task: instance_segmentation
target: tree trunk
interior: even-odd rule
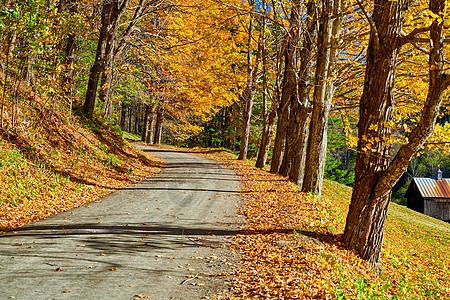
[[[128,131],[131,132],[132,132],[132,127],[133,129],[132,125],[133,117],[133,109],[135,105],[134,103],[131,103],[128,109],[128,116],[129,114],[128,123]]]
[[[300,0],[295,0],[291,10],[290,25],[290,29],[285,39],[285,50],[284,54],[285,66],[281,97],[278,109],[278,116],[277,129],[270,172],[273,173],[279,173],[285,153],[288,128],[289,108],[291,100],[297,101],[297,95],[296,91],[297,81],[296,75],[297,69],[297,50],[300,38],[300,27],[301,23],[300,10]]]
[[[67,37],[66,44],[64,51],[63,67],[64,68],[60,76],[61,78],[61,86],[63,93],[65,97],[71,98],[72,94],[73,80],[73,65],[75,45],[76,37],[74,33],[70,33]],[[69,13],[73,15],[78,12],[78,5],[77,1],[73,0],[69,0],[67,3],[68,8],[64,7],[66,3],[62,3],[65,1],[61,1],[61,5],[60,9],[65,10],[67,9]],[[70,110],[72,107],[72,101],[70,100]]]
[[[262,136],[260,146],[258,153],[257,161],[255,166],[258,168],[263,168],[265,167],[272,138],[275,125],[276,117],[276,109],[273,107],[274,108],[270,110],[270,112],[268,116],[264,121],[263,133]]]
[[[248,146],[250,134],[251,120],[253,106],[254,100],[254,95],[255,91],[251,84],[246,89],[243,94],[244,104],[242,129],[240,149],[238,160],[246,160],[248,151]]]
[[[125,130],[126,119],[126,115],[127,107],[124,101],[123,101],[121,105],[121,110],[120,125],[121,129],[125,131],[126,129]]]
[[[247,85],[242,97],[244,101],[243,118],[241,139],[240,152],[237,160],[246,160],[247,156],[249,139],[250,135],[251,119],[254,100],[254,96],[256,91],[256,84],[259,66],[260,59],[260,49],[258,49],[257,58],[256,56],[255,65],[253,65],[252,60],[253,51],[252,47],[253,35],[253,15],[251,17],[249,25],[248,42],[247,65]],[[249,4],[252,9],[254,8],[255,2],[254,0],[249,0]]]
[[[148,132],[146,138],[146,143],[151,143],[154,141],[155,131],[156,114],[156,110],[157,104],[153,103],[151,106],[149,120]]]
[[[264,168],[266,164],[275,126],[277,114],[277,107],[280,100],[280,88],[279,90],[280,74],[281,59],[280,47],[278,41],[278,32],[275,32],[275,41],[277,54],[276,61],[276,74],[275,90],[272,96],[272,101],[269,113],[267,113],[267,93],[268,89],[267,84],[267,56],[265,35],[263,36],[262,51],[262,61],[263,83],[263,131],[259,147],[257,159],[255,166],[258,168]],[[267,1],[262,0],[264,13],[267,13]],[[264,28],[266,25],[266,18],[264,14],[263,19]],[[275,20],[277,15],[274,11]]]
[[[146,105],[146,106],[144,118],[142,133],[141,137],[141,141],[145,142],[147,139],[147,137],[149,129],[149,125],[151,109],[151,105],[149,104]]]
[[[307,2],[307,12],[308,16],[307,21],[306,31],[300,56],[301,58],[301,63],[298,74],[299,81],[298,84],[298,102],[292,107],[292,111],[294,124],[292,125],[295,129],[293,135],[293,145],[291,149],[292,165],[289,175],[290,180],[302,188],[304,175],[308,133],[308,128],[311,111],[311,106],[310,93],[312,86],[313,79],[312,72],[314,52],[316,45],[316,38],[318,30],[318,14],[316,5],[314,0]]]
[[[393,113],[395,105],[394,89],[395,77],[395,68],[398,54],[402,45],[414,40],[414,36],[406,37],[401,36],[405,12],[413,1],[389,1],[375,0],[374,3],[377,8],[372,15],[373,23],[367,53],[367,63],[364,88],[360,103],[360,120],[358,126],[358,151],[355,172],[355,183],[344,233],[344,242],[347,247],[356,249],[362,258],[369,261],[377,270],[382,246],[386,216],[391,194],[391,189],[405,171],[410,161],[433,131],[435,123],[444,92],[450,84],[450,76],[444,73],[443,42],[443,23],[435,19],[430,28],[430,39],[433,46],[430,50],[429,65],[434,67],[429,68],[429,86],[427,98],[421,111],[422,116],[419,122],[408,137],[408,143],[402,145],[391,161],[389,157],[389,147],[385,141],[392,131],[385,125],[393,119]],[[443,13],[445,6],[445,2],[441,0],[430,0],[430,10],[437,15]]]
[[[164,108],[160,105],[159,105],[157,109],[157,114],[155,127],[154,144],[160,144],[161,142],[162,129],[163,115]]]
[[[6,54],[6,61],[4,75],[4,81],[3,86],[2,99],[0,115],[0,129],[4,129],[4,120],[5,102],[7,87],[8,82],[9,68],[10,60],[12,57],[12,53],[14,49],[15,44],[17,35],[17,31],[15,30],[14,29],[9,40],[7,49]]]
[[[95,103],[98,87],[98,82],[102,73],[104,72],[107,65],[110,60],[113,49],[114,40],[117,33],[117,29],[120,17],[127,5],[128,0],[104,0],[102,12],[101,24],[99,40],[98,41],[96,55],[94,63],[90,71],[90,75],[87,88],[86,97],[83,109],[86,116],[90,118],[94,115]]]
[[[112,106],[112,102],[110,98],[111,96],[111,88],[113,72],[113,67],[114,61],[113,57],[109,57],[106,62],[106,66],[104,71],[102,72],[100,80],[100,88],[98,93],[99,99],[103,104],[104,106],[103,113],[105,117],[110,115],[109,111]]]
[[[302,190],[305,192],[311,192],[320,196],[321,195],[326,157],[328,117],[331,105],[333,91],[331,79],[336,55],[337,42],[339,39],[342,21],[342,0],[326,0],[322,9],[318,39],[318,50],[316,72],[316,84],[313,97],[313,108],[308,139],[305,171]]]

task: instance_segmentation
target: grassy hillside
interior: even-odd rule
[[[395,203],[390,203],[385,232],[384,248],[381,259],[381,278],[386,286],[396,286],[400,291],[401,298],[410,299],[420,298],[429,299],[442,299],[450,297],[450,272],[449,268],[450,258],[449,252],[450,238],[450,224],[414,211]],[[339,215],[343,218],[346,214],[350,200],[351,188],[327,180],[324,185],[324,193],[339,208]]]
[[[243,255],[243,264],[235,274],[235,289],[240,298],[317,299],[450,299],[449,249],[450,239],[450,224],[434,219],[393,203],[390,204],[385,233],[385,239],[380,264],[381,274],[375,274],[367,263],[360,259],[357,254],[344,248],[341,241],[352,190],[348,187],[335,182],[325,181],[323,195],[320,199],[312,195],[299,192],[297,188],[283,177],[259,170],[244,162],[237,161],[234,155],[224,152],[198,150],[204,155],[236,170],[243,178],[243,195],[246,200],[241,212],[248,218],[243,234],[235,237],[236,245]]]
[[[27,111],[22,112],[22,120],[16,127],[0,131],[0,233],[32,221],[41,219],[53,213],[85,204],[129,183],[142,179],[159,171],[162,162],[139,151],[125,141],[120,130],[100,120],[92,121],[82,119],[67,112],[60,111],[43,102],[38,102],[31,104]]]

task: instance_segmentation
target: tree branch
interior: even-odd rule
[[[380,43],[379,38],[378,31],[375,24],[373,20],[369,15],[360,0],[356,0],[357,3],[360,8],[368,21],[372,31],[373,31],[374,35],[375,45],[376,50],[380,50]]]
[[[417,38],[415,37],[417,34],[424,33],[430,31],[431,26],[426,26],[428,27],[416,28],[408,34],[407,34],[402,30],[400,38],[398,40],[399,45],[398,46],[400,47],[406,44],[406,43],[410,43],[417,42]],[[429,42],[429,39],[426,39],[427,42]]]
[[[445,90],[446,89],[450,86],[450,74],[446,73],[442,75],[442,84]]]

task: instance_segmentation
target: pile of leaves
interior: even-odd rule
[[[423,299],[445,299],[450,297],[450,286],[448,245],[450,241],[450,226],[446,223],[428,217],[391,203],[388,217],[384,247],[380,264],[380,274],[376,274],[368,263],[359,258],[356,252],[345,249],[341,241],[351,193],[351,188],[329,181],[325,182],[322,198],[300,192],[297,187],[285,178],[253,167],[247,163],[237,160],[233,154],[223,151],[198,151],[204,156],[235,170],[237,174],[242,176],[243,194],[246,203],[242,208],[242,212],[247,218],[247,223],[241,234],[234,238],[234,246],[242,252],[243,264],[234,276],[234,290],[239,299],[255,298],[266,299]]]
[[[100,120],[83,120],[76,116],[56,110],[44,103],[36,102],[28,113],[28,122],[22,122],[13,129],[0,131],[0,203],[0,233],[4,232],[33,221],[42,219],[52,214],[86,204],[130,183],[140,180],[159,172],[163,164],[161,160],[147,155],[125,142],[119,130]]]

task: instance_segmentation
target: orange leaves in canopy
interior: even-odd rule
[[[245,34],[240,21],[240,17],[235,8],[219,4],[215,1],[193,0],[188,7],[183,7],[183,12],[170,15],[166,21],[174,34],[167,38],[173,46],[170,52],[163,54],[164,64],[170,67],[170,75],[174,81],[174,94],[168,108],[172,115],[184,120],[197,116],[204,120],[224,106],[231,105],[236,98],[237,91],[241,88],[245,79],[245,71],[239,67],[245,65],[245,56],[239,50],[240,45],[245,44]],[[234,5],[244,7],[244,2],[234,1]]]

